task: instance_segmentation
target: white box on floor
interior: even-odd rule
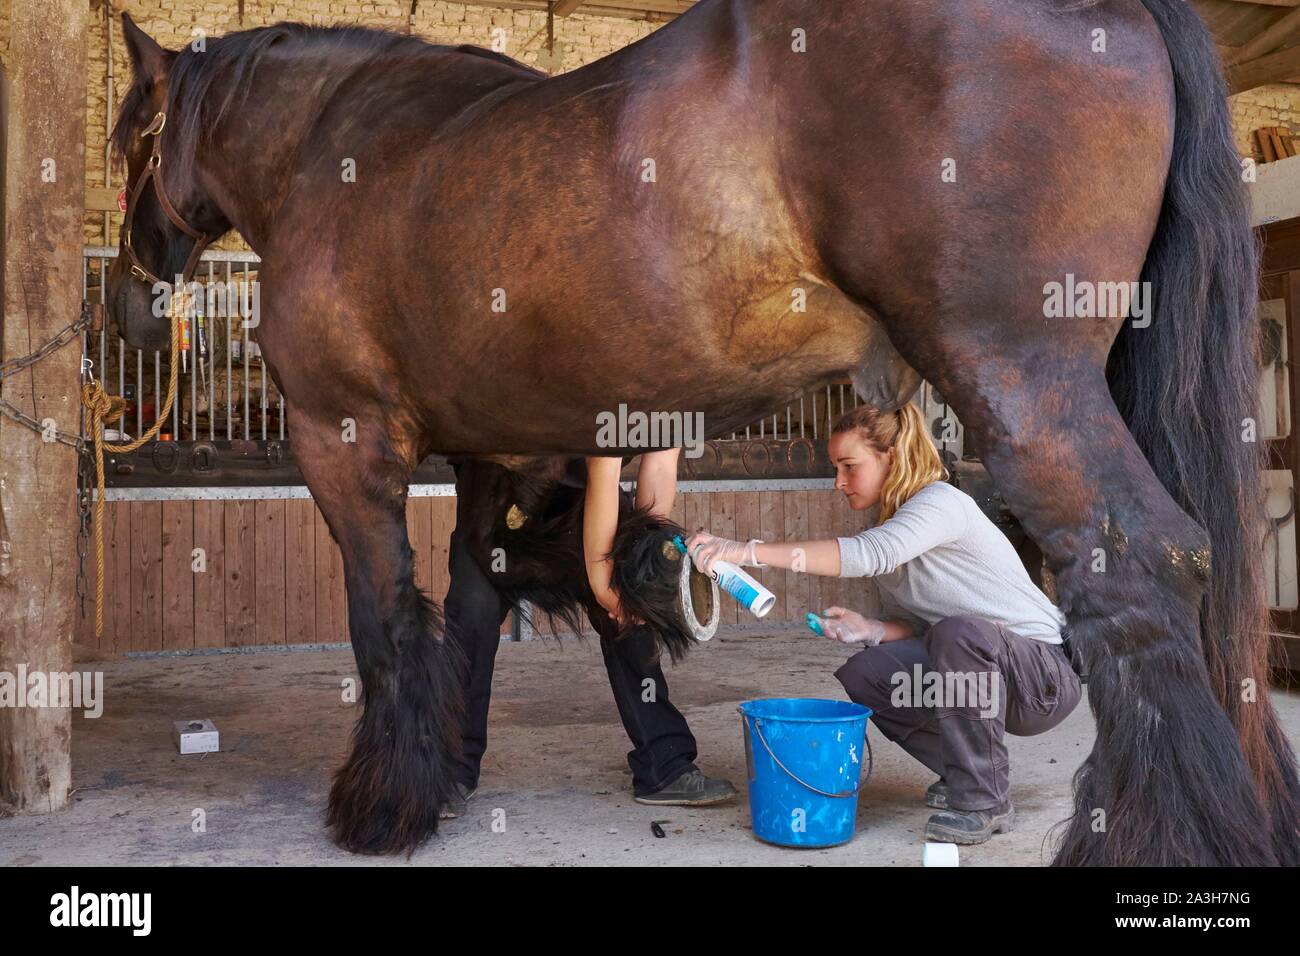
[[[216,727],[209,719],[202,720],[178,721],[174,723],[174,736],[181,754],[219,752],[219,735]]]

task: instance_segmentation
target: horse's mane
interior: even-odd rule
[[[460,54],[494,61],[517,71],[522,77],[545,78],[545,74],[505,55],[469,45],[453,46],[435,44],[421,38],[385,29],[349,25],[321,27],[288,21],[208,39],[202,52],[188,46],[172,55],[166,104],[177,178],[188,179],[194,156],[205,131],[212,129],[232,107],[238,106],[247,97],[257,66],[273,45],[286,44],[286,52],[303,53],[328,51],[338,57],[339,67],[332,80],[339,83],[359,67],[381,57],[424,57]],[[116,164],[125,157],[141,105],[151,92],[145,79],[137,76],[122,102],[110,139]],[[219,100],[208,96],[215,81],[225,78],[228,82]]]

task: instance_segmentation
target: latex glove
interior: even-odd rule
[[[741,542],[715,536],[702,532],[698,532],[690,536],[687,542],[687,551],[696,568],[704,573],[710,573],[713,563],[720,560],[742,567],[767,567],[757,560],[755,553],[755,546],[764,542],[757,539]]]
[[[876,646],[880,644],[885,635],[885,625],[883,621],[867,618],[857,612],[836,606],[826,609],[822,622],[822,628],[827,637],[842,643],[854,645]]]

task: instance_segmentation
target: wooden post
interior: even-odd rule
[[[8,72],[3,88],[3,271],[0,276],[4,309],[0,354],[9,359],[28,354],[78,317],[81,299],[85,173],[86,55],[88,4],[83,0],[11,0]],[[0,496],[12,549],[7,573],[0,581],[0,682],[10,675],[11,688],[22,665],[27,673],[70,670],[76,564],[76,453],[70,446],[43,441],[41,435],[0,416]],[[71,787],[69,708],[0,706],[0,801],[21,812],[46,812],[65,807]],[[80,347],[73,341],[32,368],[3,380],[3,397],[39,421],[52,419],[60,431],[76,435],[78,428]]]

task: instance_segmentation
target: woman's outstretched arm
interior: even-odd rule
[[[888,573],[930,549],[957,539],[965,532],[967,519],[956,490],[948,488],[933,491],[927,486],[902,505],[894,516],[881,524],[851,537],[812,541],[786,542],[738,542],[701,532],[689,537],[688,550],[697,566],[705,570],[717,559],[739,565],[760,566],[766,565],[825,576],[862,577]]]
[[[621,600],[612,585],[613,563],[610,557],[617,529],[619,502],[619,477],[623,461],[618,457],[588,457],[587,462],[587,481],[583,520],[583,551],[589,584],[596,599],[616,621],[622,624]]]
[[[740,566],[762,567],[767,566],[826,576],[840,576],[840,554],[838,541],[834,539],[807,541],[766,543],[756,540],[744,543],[714,536],[704,532],[698,532],[688,537],[687,551],[698,568],[707,572],[715,561],[724,561]]]

